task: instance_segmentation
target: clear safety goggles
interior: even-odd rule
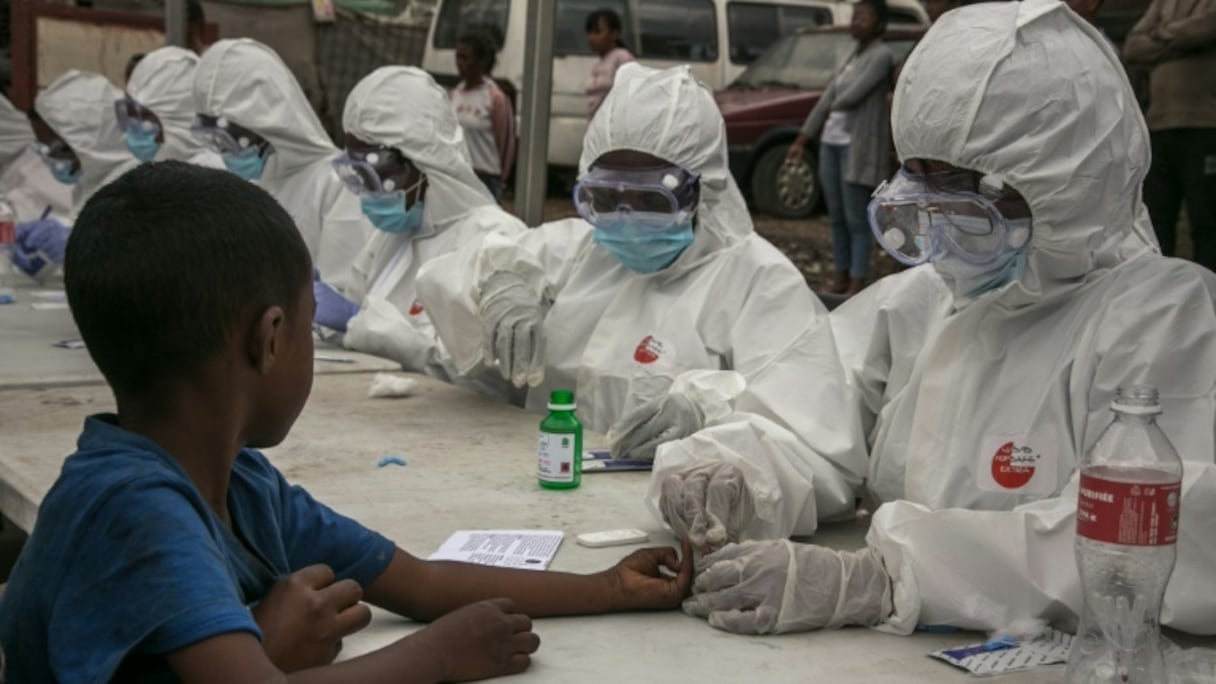
[[[982,265],[995,261],[1010,248],[1021,248],[1030,238],[1028,229],[1020,226],[1012,230],[995,203],[1009,192],[1000,177],[979,175],[969,171],[951,171],[923,174],[913,174],[901,169],[892,179],[883,183],[874,193],[868,208],[869,223],[880,245],[897,260],[907,265],[918,265],[930,261],[935,255],[948,251],[973,264]]]
[[[614,169],[593,166],[577,183],[573,192],[573,201],[578,214],[592,225],[607,226],[635,214],[644,214],[651,220],[647,222],[658,228],[668,227],[688,219],[695,212],[699,177],[677,166],[672,165],[645,169]],[[657,217],[664,217],[659,226],[653,222]]]
[[[198,114],[191,128],[191,133],[201,144],[220,155],[240,155],[244,150],[262,145],[266,142],[263,138],[234,123],[227,120],[223,117],[216,117]]]
[[[77,159],[75,154],[67,143],[60,139],[49,145],[39,142],[30,143],[30,148],[50,169],[68,172],[75,164]]]
[[[417,183],[409,188],[402,187],[413,172],[415,167],[398,150],[388,147],[380,147],[366,152],[348,150],[332,162],[333,167],[342,181],[351,192],[359,196],[371,196],[403,190],[409,191],[416,187]]]
[[[142,131],[147,132],[159,132],[160,126],[158,117],[149,109],[141,105],[128,95],[115,101],[114,108],[120,131],[126,132]]]

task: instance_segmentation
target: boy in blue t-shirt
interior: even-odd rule
[[[609,570],[593,575],[529,572],[417,559],[289,484],[257,449],[283,440],[308,398],[312,377],[312,265],[305,245],[287,213],[265,191],[228,173],[175,162],[145,164],[98,192],[83,209],[68,243],[65,270],[67,296],[82,337],[116,396],[117,414],[92,416],[44,504],[0,603],[0,641],[7,656],[8,683],[182,680],[186,682],[426,682],[476,679],[522,671],[539,644],[528,617],[677,607],[690,588],[692,555],[665,548],[640,550]],[[371,613],[362,600],[432,625],[374,653],[334,665],[341,639],[367,626]]]

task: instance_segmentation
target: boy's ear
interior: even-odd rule
[[[249,349],[250,361],[259,374],[265,375],[269,373],[274,366],[282,352],[283,337],[286,331],[286,315],[284,310],[281,306],[275,305],[266,308],[255,318],[249,339]]]

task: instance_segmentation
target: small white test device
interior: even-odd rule
[[[646,543],[649,539],[648,534],[642,530],[634,529],[617,529],[585,533],[577,535],[576,540],[578,544],[586,547],[595,548]]]

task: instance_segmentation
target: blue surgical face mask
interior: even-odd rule
[[[405,208],[405,191],[395,191],[361,196],[360,203],[363,212],[377,229],[394,234],[412,234],[421,227],[423,216],[423,201],[415,201],[409,209]]]
[[[1029,249],[1028,244],[1032,223],[1030,218],[1007,220],[1009,234],[1016,245],[1009,245],[995,260],[981,265],[972,263],[948,250],[943,251],[932,260],[934,268],[950,286],[957,304],[973,300],[985,294],[999,289],[1021,278],[1024,272]],[[966,217],[952,217],[952,221],[957,224]]]
[[[220,156],[227,170],[248,181],[256,181],[260,178],[264,171],[267,157],[272,150],[267,150],[266,154],[262,154],[258,146],[250,146],[235,154],[224,154]]]
[[[141,128],[133,128],[124,132],[124,139],[127,147],[134,157],[141,162],[149,162],[155,159],[161,144],[155,140],[159,131],[155,128],[148,130]]]
[[[603,247],[625,266],[633,271],[644,274],[654,273],[669,267],[694,240],[692,217],[665,227],[658,227],[670,221],[670,214],[649,216],[641,212],[636,212],[617,220],[614,224],[596,227],[593,234],[594,241]]]

